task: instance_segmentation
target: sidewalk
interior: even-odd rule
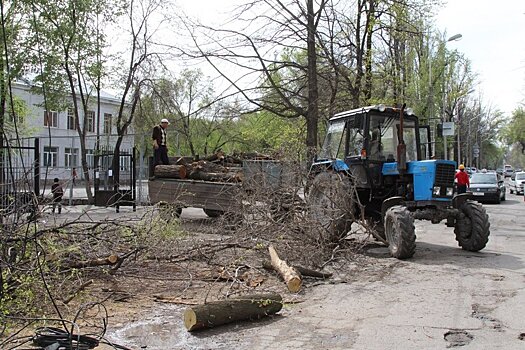
[[[86,205],[88,204],[87,200],[88,198],[86,189],[84,184],[76,184],[76,187],[64,187],[63,203],[67,205]],[[149,203],[148,188],[148,180],[143,180],[141,184],[138,180],[137,183],[136,193],[137,203]],[[43,187],[41,187],[41,191],[44,190],[43,194],[45,198],[50,199],[52,198],[51,189],[51,185],[45,187],[45,191]],[[92,187],[92,194],[94,197],[94,187]]]

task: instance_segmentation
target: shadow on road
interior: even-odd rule
[[[503,253],[496,253],[488,251],[472,252],[465,251],[458,247],[454,247],[424,242],[417,242],[415,256],[405,262],[407,262],[425,265],[443,265],[447,264],[469,268],[482,268],[500,270],[498,269],[509,270],[519,270],[524,268],[525,266],[521,259],[511,255]],[[366,246],[362,254],[380,259],[395,259],[390,256],[387,247],[381,247],[376,244],[371,244],[370,247]]]
[[[193,337],[200,339],[205,339],[210,337],[219,336],[223,336],[231,331],[235,334],[242,334],[242,331],[259,328],[277,322],[286,320],[286,316],[279,314],[275,314],[258,320],[245,321],[239,322],[235,322],[228,324],[209,329],[203,329],[203,330],[190,333]],[[214,346],[218,344],[215,339]]]

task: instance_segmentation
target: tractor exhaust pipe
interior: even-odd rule
[[[406,152],[406,145],[403,138],[404,132],[404,111],[407,103],[404,103],[400,111],[400,124],[398,137],[399,143],[397,147],[397,167],[400,174],[405,173],[407,169]]]

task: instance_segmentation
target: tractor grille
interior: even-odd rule
[[[434,184],[436,185],[449,186],[453,186],[455,177],[455,169],[454,165],[450,164],[444,164],[438,163],[436,166],[436,172]]]

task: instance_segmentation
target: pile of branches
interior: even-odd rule
[[[87,212],[74,220],[43,223],[43,219],[11,227],[2,233],[0,264],[2,270],[1,311],[2,324],[11,324],[54,311],[59,324],[74,318],[74,308],[87,299],[95,305],[103,305],[111,295],[119,300],[128,300],[133,293],[147,293],[157,301],[184,303],[201,301],[250,292],[274,292],[295,294],[297,283],[293,273],[282,277],[283,271],[295,271],[304,278],[300,284],[302,290],[316,283],[329,283],[330,275],[359,257],[354,253],[365,245],[366,241],[352,238],[351,223],[362,222],[360,207],[355,198],[355,190],[345,178],[332,176],[324,186],[317,186],[316,196],[303,168],[296,163],[280,161],[287,174],[282,182],[261,181],[257,174],[245,181],[249,190],[241,192],[241,207],[218,217],[198,219],[172,216],[167,219],[159,215],[159,207],[145,209],[142,216],[117,220],[96,220]],[[116,289],[99,286],[107,282],[121,287]],[[317,277],[302,275],[306,271],[318,271]],[[4,329],[0,332],[12,333],[12,329]],[[125,290],[133,286],[134,291]]]

